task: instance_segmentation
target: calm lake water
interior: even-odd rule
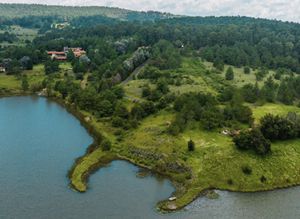
[[[83,194],[72,191],[68,186],[67,172],[73,163],[74,159],[84,154],[87,147],[92,141],[92,139],[78,121],[64,109],[55,103],[42,98],[32,97],[15,97],[0,99],[0,218],[40,219],[47,218],[127,218],[196,218],[287,218],[300,218],[300,187],[263,193],[247,194],[224,192],[219,191],[220,198],[216,200],[210,200],[206,198],[198,199],[184,210],[173,214],[161,215],[155,209],[155,203],[160,200],[169,197],[174,190],[170,182],[166,180],[160,180],[150,176],[142,179],[136,177],[138,168],[123,161],[117,161],[95,173],[91,178],[89,184],[90,188],[87,193]]]

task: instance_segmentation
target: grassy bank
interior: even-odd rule
[[[173,115],[169,112],[163,111],[157,115],[149,117],[142,122],[138,129],[131,133],[126,134],[121,143],[111,137],[113,144],[113,148],[111,153],[104,152],[99,148],[91,153],[89,153],[77,162],[70,177],[72,185],[79,191],[86,191],[87,187],[86,183],[87,177],[91,172],[100,167],[115,159],[125,159],[136,165],[143,167],[166,176],[176,185],[176,191],[173,195],[178,198],[174,201],[163,201],[157,204],[161,210],[170,211],[181,209],[194,200],[209,189],[217,189],[244,192],[253,192],[271,190],[279,188],[284,188],[300,184],[300,179],[299,168],[297,168],[300,164],[300,141],[296,140],[285,142],[277,142],[272,145],[272,154],[266,157],[258,157],[254,154],[238,151],[234,146],[230,137],[225,136],[218,132],[209,132],[205,131],[200,127],[194,126],[177,137],[172,137],[164,133],[166,122],[172,119]],[[186,142],[191,138],[196,142],[196,151],[192,153],[186,151]],[[99,127],[106,126],[106,131],[113,131],[113,128],[107,128],[107,124],[101,121],[95,122]],[[251,174],[245,174],[243,170],[246,167],[251,170]],[[278,105],[278,110],[284,106]],[[103,133],[109,137],[110,133]]]

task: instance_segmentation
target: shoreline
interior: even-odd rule
[[[84,160],[88,156],[101,149],[99,146],[104,137],[94,126],[85,120],[85,115],[73,105],[66,102],[62,99],[58,97],[42,97],[30,92],[18,92],[2,95],[1,93],[0,98],[4,98],[24,96],[34,96],[48,99],[60,105],[79,120],[81,125],[86,129],[89,134],[94,140],[92,144],[88,146],[84,155],[74,160],[74,163],[67,174],[70,182],[70,187],[75,190],[82,193],[88,189],[88,181],[91,174],[103,167],[116,160],[123,160],[136,166],[147,170],[152,173],[157,174],[169,180],[174,187],[175,191],[170,195],[178,197],[175,201],[163,200],[156,204],[158,210],[163,213],[175,212],[181,210],[197,199],[204,196],[207,191],[214,190],[245,193],[251,193],[266,192],[281,189],[285,189],[298,186],[300,185],[300,183],[290,183],[286,182],[286,185],[271,186],[270,188],[246,189],[235,189],[204,186],[201,188],[193,188],[193,184],[185,184],[177,182],[170,174],[165,173],[138,162],[125,156],[123,156],[113,151],[103,152],[103,156],[99,157],[98,161],[88,167],[85,171],[81,173],[80,179],[85,188],[86,189],[82,190],[72,183],[72,178],[75,170]],[[183,202],[177,202],[183,199],[185,199]],[[187,189],[188,185],[192,188]]]

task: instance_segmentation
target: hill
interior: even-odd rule
[[[116,8],[105,7],[95,6],[84,7],[62,6],[56,6],[33,4],[0,4],[0,18],[5,19],[9,19],[26,17],[31,16],[56,16],[61,18],[70,19],[78,17],[95,16],[103,16],[111,18],[115,18],[125,20],[150,20],[161,19],[165,18],[174,17],[173,15],[167,13],[163,13],[151,11],[147,12],[138,12],[124,9]]]

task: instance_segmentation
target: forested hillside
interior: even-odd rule
[[[271,69],[280,68],[287,69],[296,72],[300,72],[300,24],[290,23],[243,17],[222,17],[218,18],[214,17],[204,18],[181,18],[164,20],[153,23],[139,23],[123,22],[103,17],[83,17],[74,19],[71,23],[76,27],[81,27],[75,31],[72,29],[68,29],[61,31],[54,31],[36,40],[36,43],[40,42],[48,49],[59,46],[63,42],[67,44],[72,44],[72,41],[84,38],[89,38],[89,43],[94,43],[96,37],[102,37],[112,36],[116,39],[124,37],[131,37],[137,45],[150,46],[162,39],[172,42],[177,47],[183,46],[187,49],[195,50],[206,60],[214,63],[220,70],[224,64],[228,64],[236,66],[247,66],[255,68],[264,67]],[[86,43],[81,41],[82,45]],[[46,43],[48,41],[54,43]]]
[[[89,7],[55,6],[40,5],[18,4],[0,4],[0,18],[5,19],[10,18],[8,19],[16,18],[38,16],[53,16],[65,19],[69,19],[77,17],[88,16],[94,16],[98,15],[126,20],[152,20],[164,18],[173,17],[173,15],[165,13],[153,12],[139,12],[116,8],[102,7],[93,6]]]

